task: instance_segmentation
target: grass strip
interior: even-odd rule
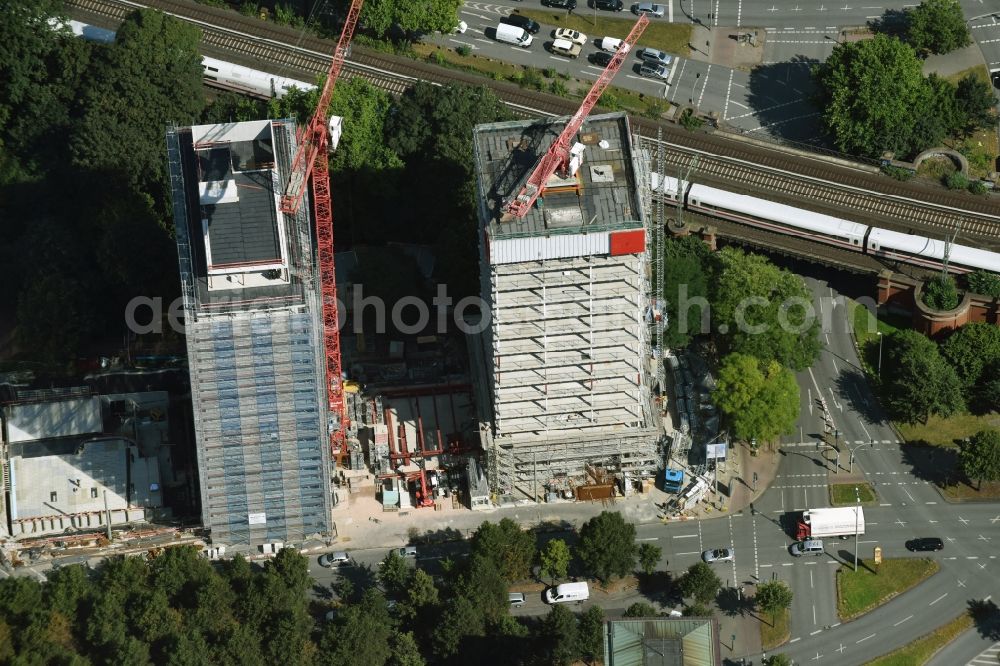
[[[607,36],[620,39],[626,38],[635,24],[636,18],[616,18],[606,15],[583,11],[567,15],[565,11],[525,9],[517,13],[530,18],[541,24],[558,28],[569,28],[587,34],[591,40]],[[689,55],[693,26],[688,23],[670,23],[663,21],[651,21],[646,27],[640,39],[640,45],[655,48],[666,52],[685,57]]]
[[[881,565],[875,565],[873,559],[860,559],[858,570],[854,571],[852,566],[842,566],[837,572],[838,613],[842,621],[851,620],[885,603],[894,597],[912,588],[938,571],[940,567],[936,561],[924,558],[897,558],[883,560]]]
[[[783,644],[789,640],[790,636],[790,609],[784,609],[774,618],[773,627],[771,624],[771,618],[769,614],[764,613],[760,623],[760,629],[762,650],[766,652],[771,650]]]
[[[964,613],[927,635],[916,641],[871,661],[867,662],[865,666],[921,666],[926,663],[942,648],[973,626],[974,620],[969,613]]]

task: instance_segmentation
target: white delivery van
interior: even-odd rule
[[[576,583],[565,583],[549,589],[545,593],[545,602],[551,604],[573,602],[580,603],[589,599],[589,588],[587,582],[578,582]]]
[[[529,47],[532,42],[532,36],[522,28],[504,23],[498,25],[496,32],[496,40],[516,45],[525,48]]]

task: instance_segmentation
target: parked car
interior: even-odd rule
[[[641,2],[632,5],[632,12],[637,15],[644,14],[658,18],[663,18],[664,14],[664,7],[661,5],[649,2]]]
[[[734,550],[730,548],[720,548],[706,551],[702,555],[703,561],[707,563],[717,562],[732,561],[734,558]]]
[[[548,7],[565,9],[569,10],[576,9],[577,5],[577,0],[542,0],[542,5]]]
[[[670,70],[667,66],[662,66],[649,63],[645,63],[640,66],[639,73],[642,77],[656,78],[664,80],[669,79]],[[686,417],[686,413],[682,413],[681,416],[682,423]]]
[[[597,66],[605,67],[609,64],[614,56],[611,53],[600,51],[592,53],[588,57],[588,61]]]
[[[417,548],[412,546],[407,546],[398,549],[397,553],[400,557],[407,558],[416,558],[418,554],[417,552]]]
[[[538,33],[540,29],[540,25],[530,18],[517,14],[513,14],[501,17],[499,22],[516,26],[521,28],[532,34]]]
[[[525,594],[518,592],[509,592],[508,597],[510,607],[519,607],[525,604]]]
[[[457,26],[453,30],[453,34],[463,34],[467,31],[468,27],[467,23],[464,21],[460,21]]]
[[[637,56],[644,61],[660,65],[669,65],[672,61],[672,56],[662,51],[652,48],[646,47],[641,49],[637,52]],[[692,384],[690,376],[685,376],[685,384]]]
[[[556,39],[551,43],[550,50],[553,54],[559,55],[571,58],[577,58],[581,52],[581,47],[580,45],[564,39]]]
[[[602,50],[614,53],[620,49],[624,43],[624,40],[606,36],[600,39],[598,45]]]
[[[908,551],[937,551],[942,550],[944,546],[943,541],[939,538],[918,538],[907,541],[905,545]]]
[[[350,558],[347,552],[341,551],[329,553],[321,555],[318,559],[319,565],[325,567],[339,567],[350,563]]]
[[[623,0],[592,0],[595,8],[603,10],[618,11],[622,11],[624,7]]]
[[[809,539],[792,544],[790,551],[793,556],[800,556],[808,554],[819,556],[825,552],[822,540],[816,539]]]
[[[578,31],[566,28],[558,28],[553,33],[553,37],[557,40],[566,40],[579,45],[586,45],[588,36]]]

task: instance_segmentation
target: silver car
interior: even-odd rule
[[[730,548],[721,548],[705,551],[702,555],[703,561],[707,563],[731,561],[734,559],[734,550]]]
[[[633,5],[632,8],[632,12],[637,15],[646,14],[658,18],[663,18],[664,14],[664,7],[661,5],[649,2],[641,2]]]
[[[518,592],[510,592],[508,595],[509,605],[512,607],[519,607],[524,605],[525,601],[525,594]]]
[[[350,557],[346,551],[338,551],[337,552],[327,553],[320,556],[317,563],[324,567],[339,567],[350,563]]]
[[[668,79],[670,74],[670,69],[665,66],[661,66],[650,63],[643,63],[639,70],[639,74],[644,77],[663,79],[664,80]]]
[[[672,61],[672,56],[662,51],[652,48],[646,47],[639,50],[637,54],[639,58],[645,62],[660,65],[669,65]],[[692,383],[690,377],[685,374],[685,383],[689,384]]]

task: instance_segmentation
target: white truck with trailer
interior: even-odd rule
[[[851,507],[807,509],[796,518],[796,539],[800,541],[808,539],[821,539],[827,537],[843,537],[852,536],[856,533],[862,536],[865,532],[865,522],[863,510],[860,506],[849,506]]]

